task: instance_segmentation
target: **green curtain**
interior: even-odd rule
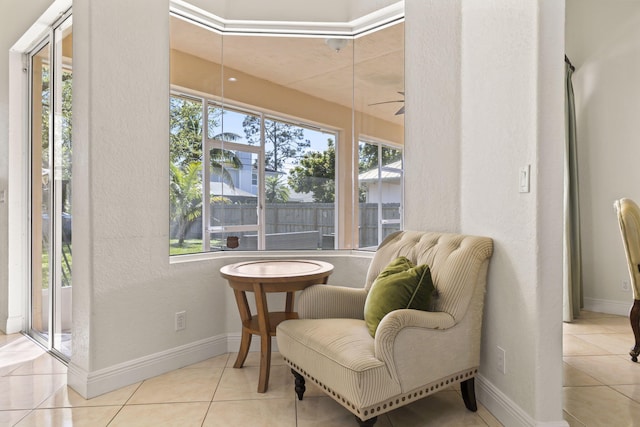
[[[563,310],[563,320],[570,323],[578,316],[583,305],[581,263],[580,221],[579,202],[578,163],[575,108],[573,87],[572,83],[573,67],[565,56],[566,85],[565,102],[565,118],[566,122],[564,184],[564,242],[563,249],[564,253],[563,282],[564,291]]]

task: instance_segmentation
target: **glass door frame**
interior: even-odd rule
[[[26,54],[28,66],[28,112],[29,124],[28,128],[29,164],[29,255],[30,264],[28,285],[27,332],[37,342],[64,361],[68,361],[71,355],[70,346],[65,352],[62,345],[62,310],[71,310],[71,307],[63,307],[61,295],[63,286],[63,226],[62,222],[63,200],[62,125],[62,94],[64,66],[62,46],[65,31],[72,28],[71,10],[67,10],[50,28],[48,32],[36,46]],[[38,88],[34,84],[34,58],[44,50],[48,49],[47,56],[49,71],[48,101],[49,105],[47,117],[48,123],[48,167],[40,171],[35,170],[34,146],[37,142],[38,136],[34,134],[35,120],[45,121],[42,113],[35,115],[35,107]],[[49,187],[46,202],[48,209],[48,222],[43,220],[43,210],[34,208],[34,187],[43,184],[35,182],[38,175],[44,183],[46,174]],[[39,286],[40,292],[44,287],[45,279],[48,286],[48,299],[40,297],[40,321],[34,321],[34,287]],[[35,239],[41,238],[34,235],[34,231],[47,236],[46,242],[43,238],[40,250],[40,265],[36,264]],[[35,269],[42,269],[43,253],[48,253],[48,267],[40,279],[39,285],[33,282],[39,278],[34,273]],[[67,280],[70,284],[71,269],[69,267]],[[47,313],[46,320],[42,313]],[[44,302],[48,305],[45,311]],[[42,150],[38,156],[43,156]]]

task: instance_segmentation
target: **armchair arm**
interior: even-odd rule
[[[299,295],[297,309],[300,318],[346,318],[363,319],[364,315],[364,306],[367,294],[366,290],[362,288],[352,288],[339,286],[325,285],[314,285],[303,290]]]
[[[407,371],[414,372],[409,375],[420,376],[415,371],[425,359],[429,359],[435,354],[440,352],[444,358],[456,358],[456,353],[447,351],[447,346],[461,338],[454,330],[457,325],[454,318],[446,312],[431,312],[408,309],[391,311],[381,321],[377,329],[374,342],[375,348],[375,356],[386,364],[391,374],[401,385],[405,382]],[[398,339],[402,334],[402,340]]]

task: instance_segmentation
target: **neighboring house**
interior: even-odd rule
[[[257,186],[254,178],[254,167],[251,153],[238,151],[235,154],[242,164],[242,168],[234,168],[225,166],[227,172],[229,173],[231,182],[224,182],[223,186],[217,185],[217,190],[214,192],[214,184],[220,184],[223,180],[221,176],[216,173],[212,174],[210,178],[211,186],[211,194],[218,195],[227,195],[256,197],[258,193]]]
[[[239,201],[233,198],[255,198],[258,194],[258,172],[256,163],[252,157],[252,153],[239,151],[236,151],[235,154],[243,165],[239,168],[225,167],[230,176],[231,182],[222,182],[223,180],[219,174],[213,174],[210,176],[211,188],[211,194],[228,197],[235,201]],[[285,173],[266,168],[265,171],[265,178],[276,176],[285,176]]]
[[[370,203],[376,203],[380,202],[389,203],[400,203],[402,198],[401,181],[402,159],[385,166],[381,173],[380,179],[378,175],[379,168],[373,168],[359,174],[358,179],[359,184],[366,188],[366,198],[365,202]]]
[[[240,202],[248,200],[252,200],[256,199],[257,195],[243,190],[237,187],[233,187],[227,183],[217,182],[210,182],[210,194],[214,196],[220,196],[228,199],[234,202]]]

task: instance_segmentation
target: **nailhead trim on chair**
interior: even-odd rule
[[[359,418],[365,420],[389,411],[395,408],[393,406],[399,407],[432,394],[440,390],[469,379],[475,377],[478,372],[477,367],[457,373],[443,379],[395,397],[387,402],[383,402],[364,408],[358,408],[347,399],[337,393],[309,374],[307,372],[285,357],[284,359],[287,364],[297,372],[316,384],[327,394]]]

